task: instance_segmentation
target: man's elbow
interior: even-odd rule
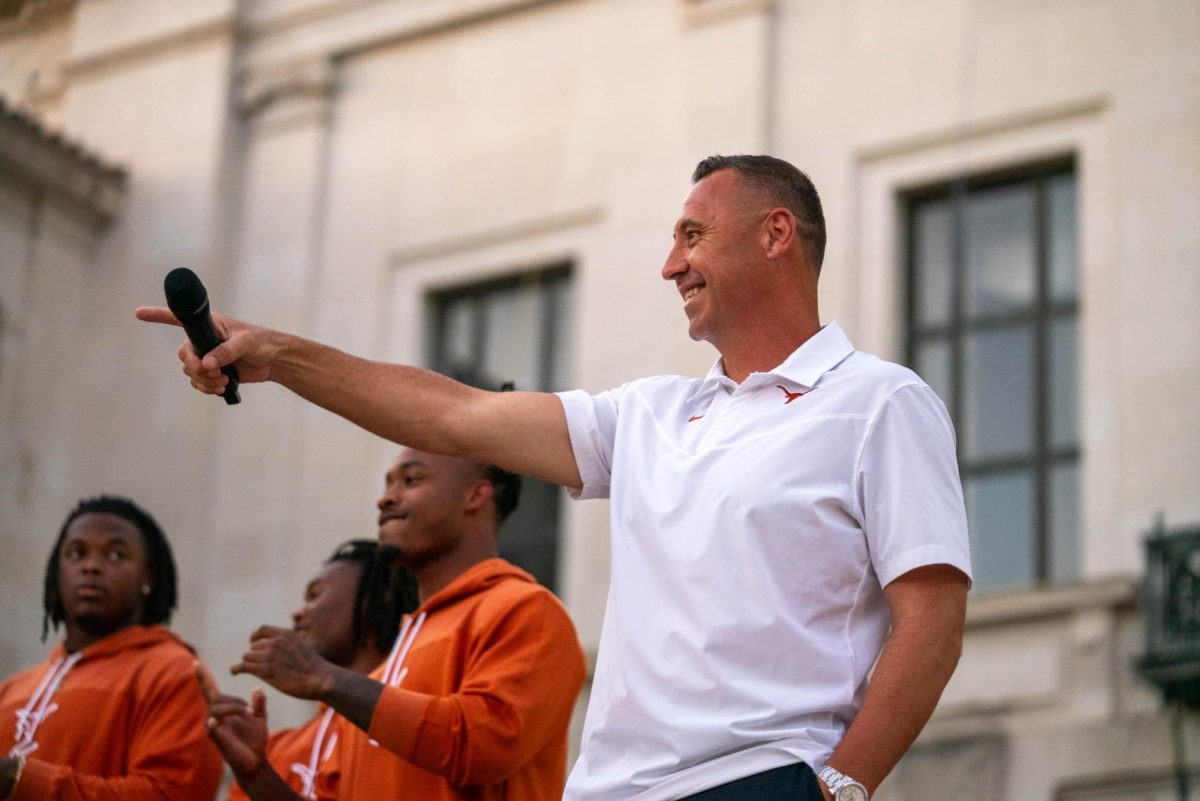
[[[963,648],[963,633],[961,629],[948,638],[941,649],[940,656],[940,666],[947,682],[951,677],[961,659]]]
[[[934,674],[942,677],[944,686],[953,674],[962,656],[965,625],[964,615],[955,615],[938,627],[935,641],[929,644],[929,652],[933,658]]]

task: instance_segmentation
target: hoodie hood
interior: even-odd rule
[[[193,653],[194,649],[167,628],[161,625],[144,626],[134,625],[108,636],[78,652],[81,656],[80,660],[92,661],[108,658],[122,652],[149,648],[165,642],[173,642]],[[68,656],[64,642],[60,642],[49,656],[52,661],[62,656]]]
[[[436,609],[450,605],[462,599],[484,591],[502,582],[513,581],[536,584],[533,576],[503,559],[497,557],[485,560],[473,566],[458,576],[449,584],[420,605],[414,614],[430,613]]]
[[[379,679],[385,686],[400,687],[408,673],[406,662],[409,652],[430,615],[453,606],[506,582],[516,582],[536,585],[534,578],[526,572],[499,558],[491,558],[476,564],[461,574],[441,590],[429,598],[412,613],[404,617],[396,641],[387,659],[381,667]],[[452,611],[447,615],[439,615],[440,620],[450,619],[458,621],[456,614]]]

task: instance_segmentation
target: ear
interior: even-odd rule
[[[788,253],[795,239],[796,229],[795,216],[786,208],[778,207],[768,213],[763,224],[763,233],[764,253],[768,259],[777,259]]]
[[[492,501],[494,494],[494,487],[490,480],[484,479],[477,479],[468,485],[465,493],[463,511],[469,513],[475,513],[487,507]]]

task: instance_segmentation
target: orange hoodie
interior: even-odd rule
[[[437,801],[454,799],[522,801],[559,801],[565,781],[568,725],[586,668],[572,623],[560,602],[528,574],[497,558],[475,565],[405,618],[392,655],[371,677],[386,684],[367,734],[342,719],[338,748],[317,777],[318,798],[352,801],[404,798]]]
[[[194,675],[192,649],[163,626],[133,626],[70,655],[60,643],[43,664],[12,677],[0,685],[0,753],[27,756],[24,770],[8,801],[40,801],[47,799],[102,801],[205,801],[214,797],[223,771],[220,757],[207,738],[203,724],[207,712]]]
[[[301,726],[274,732],[270,735],[265,751],[268,762],[290,787],[303,798],[312,799],[317,798],[314,787],[317,772],[333,752],[338,738],[339,717],[333,709],[322,706],[318,714]],[[227,801],[249,801],[249,796],[235,781],[230,788]]]

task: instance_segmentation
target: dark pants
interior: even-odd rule
[[[803,763],[797,763],[743,778],[687,797],[680,801],[822,801],[822,796],[818,782],[811,768]]]

